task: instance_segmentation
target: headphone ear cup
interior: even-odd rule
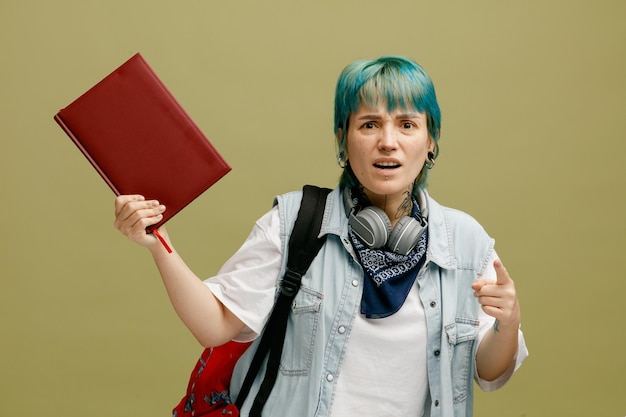
[[[389,237],[387,244],[387,248],[393,252],[403,255],[406,255],[411,252],[417,244],[425,229],[418,221],[413,218],[408,216],[405,216],[399,219]]]
[[[375,249],[383,247],[386,243],[391,232],[391,224],[385,212],[379,208],[374,206],[370,206],[363,209],[356,214],[350,214],[349,223],[354,233],[370,248]]]

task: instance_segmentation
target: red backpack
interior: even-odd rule
[[[231,416],[235,417],[239,415],[238,409],[230,402],[229,389],[232,372],[237,361],[252,342],[240,343],[232,341],[220,346],[205,349],[198,361],[191,374],[185,395],[173,411],[173,417],[210,416]]]

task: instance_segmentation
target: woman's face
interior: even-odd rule
[[[361,104],[360,110],[350,115],[347,136],[347,160],[370,201],[377,206],[392,203],[398,198],[398,205],[406,196],[407,191],[411,191],[414,182],[427,159],[428,152],[433,150],[434,143],[428,134],[426,114],[415,111],[399,109],[389,112],[385,102],[372,109]]]

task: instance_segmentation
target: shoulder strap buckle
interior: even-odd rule
[[[282,294],[290,298],[295,297],[301,285],[302,274],[290,269],[286,271],[286,272],[281,282],[281,286],[280,290]]]

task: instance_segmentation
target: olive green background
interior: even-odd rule
[[[343,0],[308,2],[295,0],[237,1],[33,1],[1,0],[0,5],[1,56],[0,79],[0,416],[167,416],[183,394],[191,370],[201,349],[174,314],[148,253],[124,239],[113,227],[113,194],[51,117],[136,52],[140,51],[234,169],[167,225],[178,249],[200,277],[210,277],[244,240],[256,219],[270,207],[274,194],[300,188],[305,182],[334,187],[338,177],[332,129],[333,88],[339,71],[352,60],[390,54],[408,55],[422,64],[434,79],[443,115],[441,154],[431,175],[430,192],[442,203],[472,213],[496,239],[498,251],[515,280],[523,310],[523,328],[532,354],[513,380],[498,393],[476,393],[477,417],[626,416],[626,376],[624,308],[626,289],[623,259],[625,231],[624,100],[626,93],[626,7],[624,1],[490,1],[452,2]]]

